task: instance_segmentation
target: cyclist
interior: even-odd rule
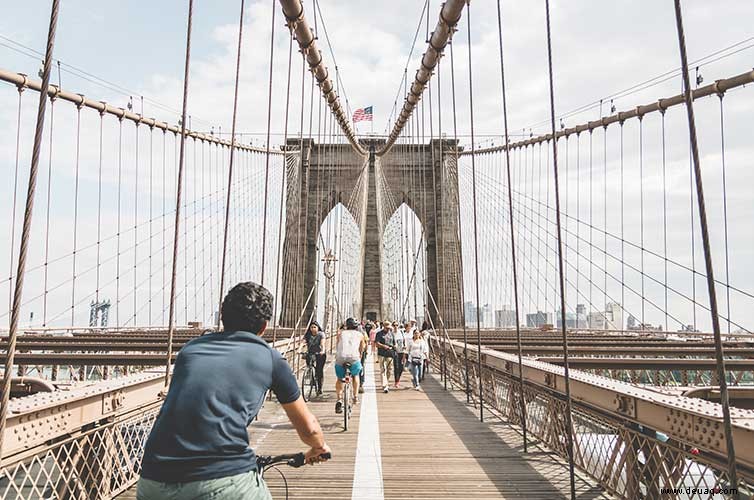
[[[350,364],[349,370],[353,387],[353,394],[352,403],[357,405],[358,401],[359,380],[358,376],[362,369],[361,358],[361,354],[366,348],[366,344],[363,333],[359,329],[360,324],[353,318],[348,318],[345,325],[345,329],[338,332],[337,341],[335,365],[335,370],[337,378],[336,385],[336,395],[337,399],[335,409],[335,413],[341,413],[343,405],[342,395],[343,387],[343,381],[346,376],[346,363]]]
[[[307,367],[313,362],[315,369],[315,375],[317,387],[317,395],[321,395],[323,386],[324,370],[326,359],[326,355],[324,347],[325,343],[325,335],[321,327],[318,322],[313,320],[309,326],[305,335],[305,340],[307,347]]]
[[[257,468],[255,452],[250,448],[247,428],[259,412],[266,393],[269,389],[276,395],[301,440],[311,448],[304,454],[308,464],[322,461],[322,455],[330,452],[319,424],[304,402],[291,368],[281,354],[258,336],[263,333],[272,314],[272,295],[266,288],[251,282],[237,284],[227,293],[221,308],[224,331],[200,336],[184,345],[176,359],[169,390],[145,446],[141,474],[137,489],[137,500],[165,499],[182,500],[201,498],[259,500],[272,498]]]

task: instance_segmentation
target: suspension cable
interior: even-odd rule
[[[238,94],[240,74],[241,57],[243,33],[243,25],[245,0],[241,0],[241,5],[239,17],[239,26],[235,78],[231,136],[229,157],[229,164],[224,223],[223,242],[219,277],[220,283],[218,301],[218,311],[216,324],[216,328],[220,331],[223,295],[225,286],[225,276],[227,253],[231,197],[233,178],[235,138],[237,114]]]
[[[279,291],[281,268],[281,252],[283,244],[283,210],[285,203],[285,192],[287,169],[287,158],[288,126],[290,99],[290,92],[292,61],[292,49],[293,39],[292,34],[289,41],[288,63],[287,70],[286,99],[284,121],[284,133],[283,146],[287,154],[283,158],[280,192],[280,202],[278,222],[278,243],[277,260],[275,280],[275,295],[276,299],[273,305],[273,346],[277,339],[277,330],[279,322],[277,315],[277,306],[281,299]]]
[[[268,196],[270,148],[270,137],[271,117],[272,97],[273,75],[274,42],[275,30],[275,4],[276,0],[272,0],[272,13],[270,43],[270,56],[269,73],[268,96],[267,122],[266,139],[265,169],[264,192],[263,222],[262,237],[261,262],[261,275],[260,284],[264,287],[265,275],[266,237],[267,235],[267,214]]]
[[[473,89],[472,67],[471,30],[470,5],[467,3],[467,33],[468,51],[469,101],[471,145],[472,153],[471,157],[472,171],[472,197],[473,219],[474,263],[475,293],[476,295],[476,309],[477,359],[479,398],[480,421],[484,422],[484,413],[483,415],[484,402],[482,364],[481,356],[480,307],[478,241],[477,213],[476,170],[476,165],[475,156],[473,153],[475,147],[474,138]]]
[[[695,180],[699,218],[707,275],[707,282],[715,347],[717,375],[719,385],[727,452],[729,478],[735,497],[739,497],[735,447],[732,433],[730,407],[726,375],[725,363],[719,319],[717,298],[708,225],[704,195],[702,173],[699,153],[691,87],[690,81],[682,13],[680,0],[674,0],[676,24],[683,77],[685,106],[686,106]]]
[[[175,225],[174,229],[173,242],[170,297],[168,319],[168,332],[164,386],[168,387],[172,357],[172,347],[175,325],[175,312],[178,250],[180,230],[181,203],[183,184],[184,156],[186,135],[185,135],[187,111],[191,41],[193,8],[193,0],[188,0],[187,32],[186,39],[186,49],[184,69],[184,78],[182,106],[181,131],[179,164],[177,178]]]
[[[52,0],[51,12],[43,70],[41,90],[39,97],[37,116],[24,215],[13,300],[8,338],[7,354],[5,361],[0,410],[0,456],[2,456],[2,448],[6,427],[11,386],[11,374],[14,362],[18,328],[25,275],[27,254],[30,237],[34,199],[36,188],[40,153],[44,128],[46,105],[50,88],[49,84],[59,9],[60,0]]]
[[[409,89],[409,94],[399,115],[384,147],[376,155],[381,156],[387,154],[398,137],[420,99],[432,76],[434,69],[451,37],[462,14],[463,7],[468,4],[466,0],[447,0],[442,7],[436,27],[429,40],[427,50],[423,56],[414,81]]]
[[[522,362],[522,352],[518,288],[518,280],[516,258],[515,237],[513,207],[513,200],[511,180],[508,123],[505,78],[505,72],[502,33],[502,21],[500,0],[497,1],[498,37],[499,47],[503,120],[505,139],[505,156],[508,196],[509,221],[510,225],[512,274],[513,282],[514,306],[516,322],[516,340],[518,361],[519,391],[523,440],[523,451],[527,453],[527,423]]]
[[[290,28],[295,34],[295,38],[308,65],[328,105],[338,121],[341,129],[357,153],[363,156],[367,153],[357,140],[349,119],[344,110],[336,93],[327,68],[325,67],[322,55],[317,46],[316,38],[309,26],[304,12],[304,8],[300,0],[280,0],[284,15]]]
[[[561,319],[563,350],[563,362],[566,402],[566,420],[565,424],[566,444],[569,463],[569,472],[571,496],[572,500],[576,499],[574,460],[573,426],[572,415],[572,402],[571,398],[566,317],[563,248],[561,222],[560,200],[558,172],[557,142],[556,133],[554,91],[553,62],[551,36],[551,24],[549,0],[545,0],[548,59],[551,128],[553,140],[553,168],[556,211],[557,240],[558,244],[558,259]]]

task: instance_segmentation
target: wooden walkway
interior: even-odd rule
[[[419,393],[411,389],[410,374],[406,372],[402,380],[404,388],[384,394],[380,391],[377,364],[368,361],[367,368],[374,371],[378,391],[364,395],[360,404],[355,408],[349,431],[343,432],[341,415],[334,414],[334,372],[329,364],[326,371],[326,393],[309,404],[321,423],[334,456],[333,460],[324,464],[296,469],[283,467],[291,499],[469,499],[544,499],[567,498],[569,490],[568,470],[564,460],[545,450],[532,445],[524,456],[519,431],[487,413],[487,422],[480,423],[475,409],[466,404],[463,392],[444,390],[438,378],[427,376]],[[301,451],[303,447],[278,404],[268,402],[250,432],[252,447],[260,454],[270,455]],[[577,491],[579,499],[608,498],[589,478],[577,477]],[[276,500],[285,498],[282,478],[272,469],[265,478]],[[375,419],[363,413],[370,407],[376,407],[377,424],[367,429],[360,429],[361,418]],[[365,471],[360,474],[354,491],[354,470]],[[135,498],[133,489],[120,498]],[[368,398],[376,399],[376,404],[369,405]],[[379,453],[369,444],[376,442]]]

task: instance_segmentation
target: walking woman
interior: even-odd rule
[[[315,376],[317,384],[317,395],[321,395],[323,386],[324,368],[326,360],[325,345],[325,334],[318,322],[313,320],[310,325],[305,335],[305,340],[307,347],[307,364],[313,361],[315,365]]]
[[[421,389],[420,382],[422,378],[423,366],[424,362],[428,357],[429,351],[427,342],[418,330],[414,330],[413,339],[408,342],[408,357],[410,365],[410,369],[412,374],[412,382],[415,390],[420,391]]]

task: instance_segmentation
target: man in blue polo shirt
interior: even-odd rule
[[[249,282],[239,284],[229,291],[222,304],[223,332],[208,334],[192,340],[183,347],[177,356],[168,393],[145,446],[141,475],[137,490],[137,499],[144,500],[169,498],[175,500],[208,498],[242,500],[271,499],[270,492],[256,469],[256,455],[249,445],[247,428],[259,412],[266,392],[269,388],[277,397],[302,441],[311,448],[305,453],[308,464],[321,461],[320,456],[330,452],[316,418],[308,411],[290,367],[282,355],[258,336],[263,333],[272,314],[272,294],[262,286]]]

